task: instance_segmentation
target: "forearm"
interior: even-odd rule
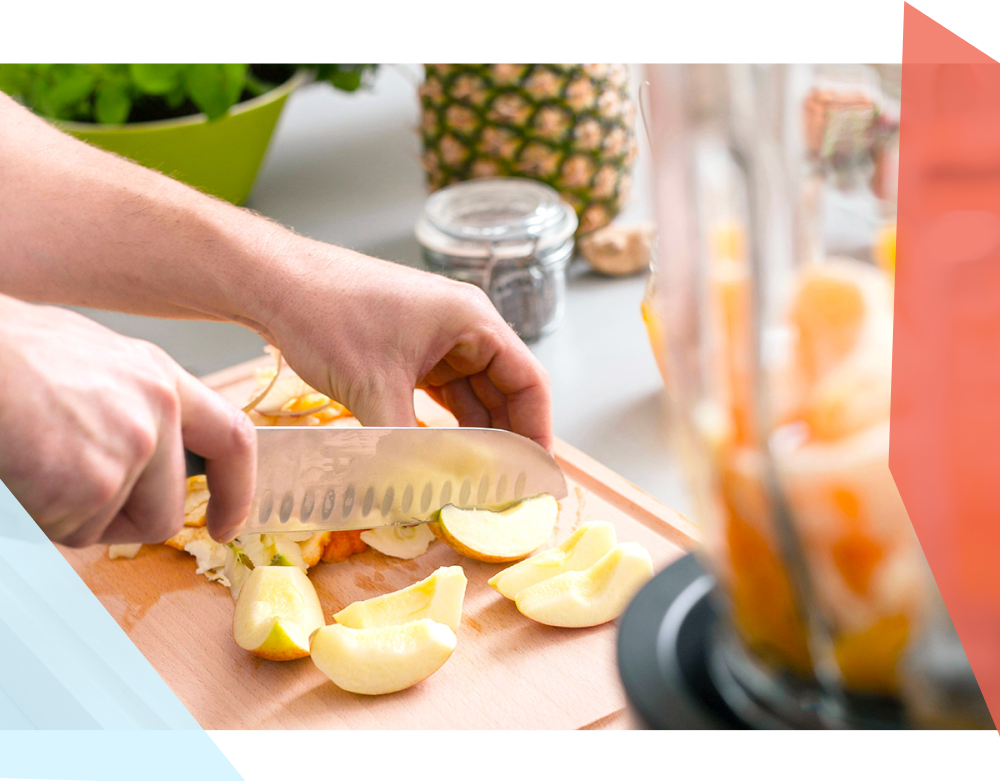
[[[50,126],[0,94],[0,292],[27,300],[101,308],[162,317],[233,320],[262,331],[259,311],[273,265],[286,261],[297,238],[286,230],[247,211],[202,194],[167,177],[85,145]]]

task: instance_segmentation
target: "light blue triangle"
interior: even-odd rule
[[[90,758],[108,760],[106,753],[122,730],[156,730],[130,739],[156,753],[171,752],[180,740],[199,756],[199,774],[239,779],[228,761],[49,540],[43,534],[6,487],[0,484],[0,726],[12,730],[81,730],[78,740],[69,732],[0,732],[0,777],[118,779],[119,775],[88,775],[58,761],[78,762],[81,769],[89,766]],[[53,769],[48,776],[28,774],[33,762]],[[76,750],[67,756],[61,747],[74,744]],[[184,737],[163,730],[189,731]],[[44,751],[49,741],[57,751]],[[149,778],[147,767],[139,775]]]
[[[199,729],[174,731],[114,730],[44,730],[0,732],[0,779],[39,779],[65,781],[176,781],[208,779],[212,781],[243,781],[240,776],[205,732]]]

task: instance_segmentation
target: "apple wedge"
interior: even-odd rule
[[[457,643],[455,633],[446,625],[425,618],[400,625],[356,630],[336,623],[320,628],[311,638],[311,658],[318,669],[340,688],[353,693],[372,695],[393,693],[413,686],[437,671],[450,657]]]
[[[543,545],[551,536],[559,511],[555,498],[547,494],[540,494],[523,500],[502,510],[462,509],[448,504],[438,512],[436,522],[431,524],[433,533],[462,555],[485,562],[500,563],[522,559]]]
[[[252,570],[243,585],[236,603],[233,626],[235,640],[239,646],[262,658],[278,661],[284,661],[301,658],[309,654],[309,639],[311,634],[325,623],[322,608],[314,587],[304,572],[296,566],[259,566]]]
[[[427,618],[446,625],[455,633],[459,629],[467,580],[460,565],[440,568],[423,580],[403,589],[366,600],[353,603],[334,615],[334,619],[338,624],[355,629],[379,628],[402,624]]]
[[[587,569],[615,547],[617,541],[614,526],[607,522],[600,521],[583,524],[574,533],[555,548],[542,552],[503,570],[492,577],[488,583],[502,595],[513,600],[520,591],[562,573]]]
[[[515,604],[523,615],[542,624],[559,627],[585,627],[594,626],[613,620],[622,614],[633,597],[652,576],[653,570],[649,554],[640,544],[631,542],[618,545],[586,570],[566,572],[524,589],[517,594]]]

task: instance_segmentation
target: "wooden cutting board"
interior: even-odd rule
[[[61,549],[65,557],[204,729],[385,729],[489,729],[493,728],[546,729],[609,728],[626,726],[626,702],[616,666],[616,622],[588,629],[561,629],[538,625],[519,614],[514,605],[487,585],[487,580],[504,566],[466,559],[437,541],[423,557],[408,561],[392,559],[371,549],[342,563],[321,563],[309,572],[328,617],[348,604],[407,586],[441,566],[461,564],[469,581],[456,652],[437,673],[409,690],[375,698],[340,691],[306,659],[280,663],[257,659],[234,644],[231,626],[234,607],[228,589],[195,574],[194,558],[161,545],[143,547],[134,560],[109,560],[104,545],[81,550]],[[638,541],[650,551],[657,572],[693,546],[698,529],[683,517],[584,454],[558,440],[554,451],[569,485],[569,496],[563,500],[553,543],[563,540],[584,521],[605,520],[616,525],[619,541]],[[207,377],[206,383],[240,405],[248,401],[256,384],[256,360]],[[418,417],[429,425],[456,425],[452,416],[419,391],[416,397]]]

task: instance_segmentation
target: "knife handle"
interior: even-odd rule
[[[184,450],[186,474],[187,477],[202,475],[206,474],[206,460],[201,456],[194,453],[186,449]]]

